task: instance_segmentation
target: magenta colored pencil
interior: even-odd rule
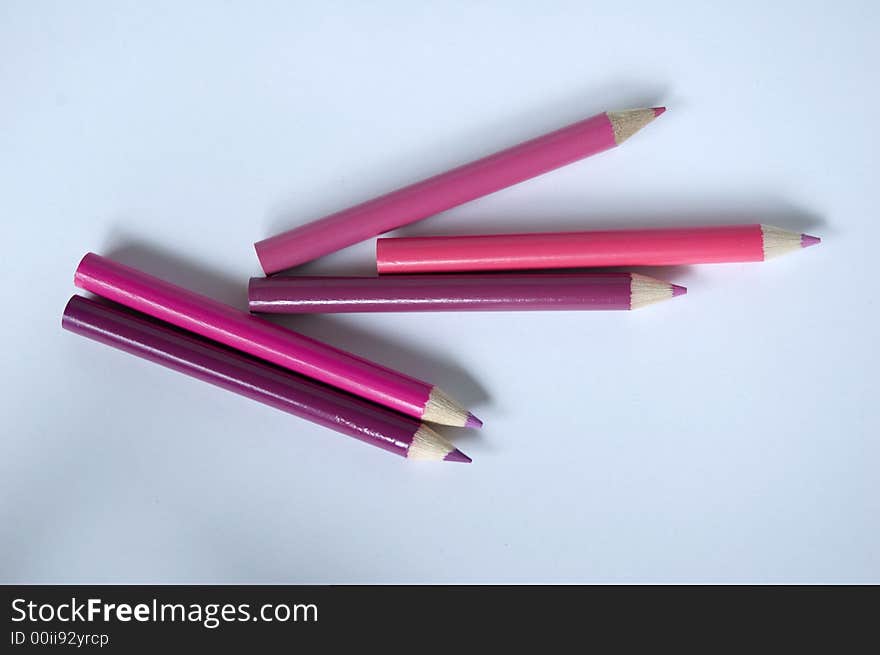
[[[292,331],[270,322],[90,252],[81,261],[75,273],[75,284],[79,287],[205,337],[422,420],[454,426],[480,427],[480,422],[436,387],[424,382]]]
[[[533,273],[526,274],[405,275],[378,277],[288,277],[252,278],[249,287],[249,303],[252,311],[271,313],[405,312],[436,311],[596,310],[630,310],[686,293],[687,289],[645,276],[629,273]]]
[[[309,261],[361,241],[422,219],[619,145],[666,110],[661,107],[603,113],[473,162],[256,243],[255,248],[263,270],[268,275]]]
[[[104,302],[73,295],[63,312],[62,325],[65,329],[297,416],[406,458],[470,462],[469,458],[419,421],[286,370],[138,313]]]

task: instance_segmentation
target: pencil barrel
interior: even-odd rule
[[[384,238],[377,241],[377,269],[380,274],[518,270],[623,266],[659,266],[762,261],[764,257],[763,235],[760,224],[684,228],[594,231],[551,233],[434,237]]]
[[[631,273],[535,273],[506,275],[499,274],[363,277],[290,277],[252,278],[249,285],[249,304],[254,312],[289,314],[308,313],[380,312],[515,311],[592,310],[631,310]]]

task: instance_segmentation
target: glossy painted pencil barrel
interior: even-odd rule
[[[608,149],[620,144],[662,112],[661,108],[602,113],[556,131],[320,219],[256,243],[255,248],[262,267],[267,275],[295,266],[388,231],[425,218]]]
[[[172,327],[160,321],[120,307],[74,295],[64,310],[62,324],[65,329],[297,416],[404,457],[408,456],[415,435],[424,426],[417,420],[400,414],[195,335]]]
[[[417,418],[439,422],[424,415],[435,388],[429,384],[292,331],[270,322],[90,252],[81,261],[74,276],[76,286],[236,349]]]
[[[758,261],[819,242],[817,238],[764,225],[752,224],[702,227],[523,234],[380,239],[377,244],[377,268],[381,274],[570,268],[622,266],[657,266]]]
[[[252,311],[270,313],[408,312],[437,311],[530,311],[567,310],[628,310],[684,293],[683,288],[643,276],[634,276],[630,273],[532,273],[528,274],[485,274],[365,277],[288,277],[252,278],[249,287],[249,304]]]

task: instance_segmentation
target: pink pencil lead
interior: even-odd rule
[[[653,110],[655,118],[658,117],[666,111],[666,107],[654,107]]]
[[[687,288],[682,286],[672,284],[673,297],[687,294]]]
[[[469,413],[465,423],[465,427],[473,429],[477,429],[482,428],[483,422],[478,418],[472,414]]]
[[[821,238],[806,234],[801,234],[801,247],[806,248],[821,243]]]
[[[444,457],[444,461],[456,462],[467,463],[471,463],[472,459],[457,449],[450,452]]]

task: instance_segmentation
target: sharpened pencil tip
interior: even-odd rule
[[[666,111],[666,107],[653,107],[654,117],[658,117]]]
[[[474,429],[479,429],[483,427],[483,422],[473,414],[469,413],[465,423],[464,427]]]
[[[805,234],[801,234],[801,247],[805,248],[819,244],[821,241],[821,238],[810,235]]]
[[[471,463],[472,459],[457,449],[455,449],[447,454],[444,458],[444,461],[456,462],[467,463]]]
[[[642,108],[619,111],[613,111],[605,112],[613,132],[614,144],[620,145],[655,119],[659,108]]]
[[[672,287],[673,297],[687,294],[687,288],[682,286],[673,284]]]

